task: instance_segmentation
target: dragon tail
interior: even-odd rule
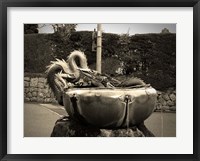
[[[62,71],[63,71],[63,70],[62,66],[58,65],[59,64],[54,64],[53,66],[52,64],[50,68],[49,66],[46,72],[47,74],[47,82],[52,90],[56,98],[56,99],[60,105],[63,105],[63,88],[61,82],[58,81],[60,80],[56,80],[56,74]]]

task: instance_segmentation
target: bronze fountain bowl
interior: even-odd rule
[[[114,89],[106,88],[73,88],[69,89],[63,93],[63,98],[64,106],[70,117],[79,119],[81,121],[90,125],[101,128],[124,128],[133,126],[141,123],[151,115],[154,110],[155,104],[156,104],[157,94],[156,90],[150,86],[130,88],[112,88]]]

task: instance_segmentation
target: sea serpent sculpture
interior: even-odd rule
[[[146,85],[143,80],[142,80],[138,78],[134,78],[128,79],[124,81],[120,81],[113,78],[106,74],[101,74],[96,71],[89,68],[87,64],[87,60],[86,56],[83,52],[75,50],[69,56],[67,60],[68,61],[57,59],[55,60],[57,61],[51,61],[51,64],[47,66],[47,71],[46,69],[47,77],[47,81],[55,96],[57,100],[60,105],[63,105],[63,92],[68,89],[76,87],[80,88],[89,87],[109,88],[124,87],[140,86],[144,86]],[[78,58],[79,62],[80,65],[78,66],[75,60]]]

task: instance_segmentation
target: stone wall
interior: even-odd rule
[[[25,75],[24,80],[24,101],[27,102],[31,102],[50,103],[55,103],[57,102],[52,91],[47,83],[47,79],[43,76],[38,75],[34,76],[29,76]],[[169,111],[176,111],[176,90],[173,88],[169,88],[168,90],[164,91],[157,91],[158,94],[156,108],[155,110],[160,111],[158,110]]]
[[[54,95],[52,91],[47,83],[47,79],[43,77],[33,77],[25,76],[24,79],[24,101],[27,102],[33,102],[50,103],[55,103],[56,101]]]
[[[158,95],[157,99],[156,110],[171,111],[176,111],[176,90],[173,88],[169,88],[168,90],[161,92],[162,91],[157,91]]]

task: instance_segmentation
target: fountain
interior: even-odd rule
[[[70,55],[67,61],[63,60],[58,60],[53,62],[48,66],[47,73],[47,80],[57,99],[59,104],[63,105],[70,116],[61,118],[57,121],[51,136],[124,136],[155,136],[144,126],[144,120],[150,116],[154,110],[157,96],[156,90],[149,85],[145,83],[140,79],[136,78],[132,78],[128,80],[122,81],[117,80],[111,77],[106,74],[102,74],[94,70],[88,69],[86,56],[81,51],[73,51]],[[80,66],[76,65],[75,58],[78,57],[80,61]],[[122,134],[115,134],[120,133]]]

